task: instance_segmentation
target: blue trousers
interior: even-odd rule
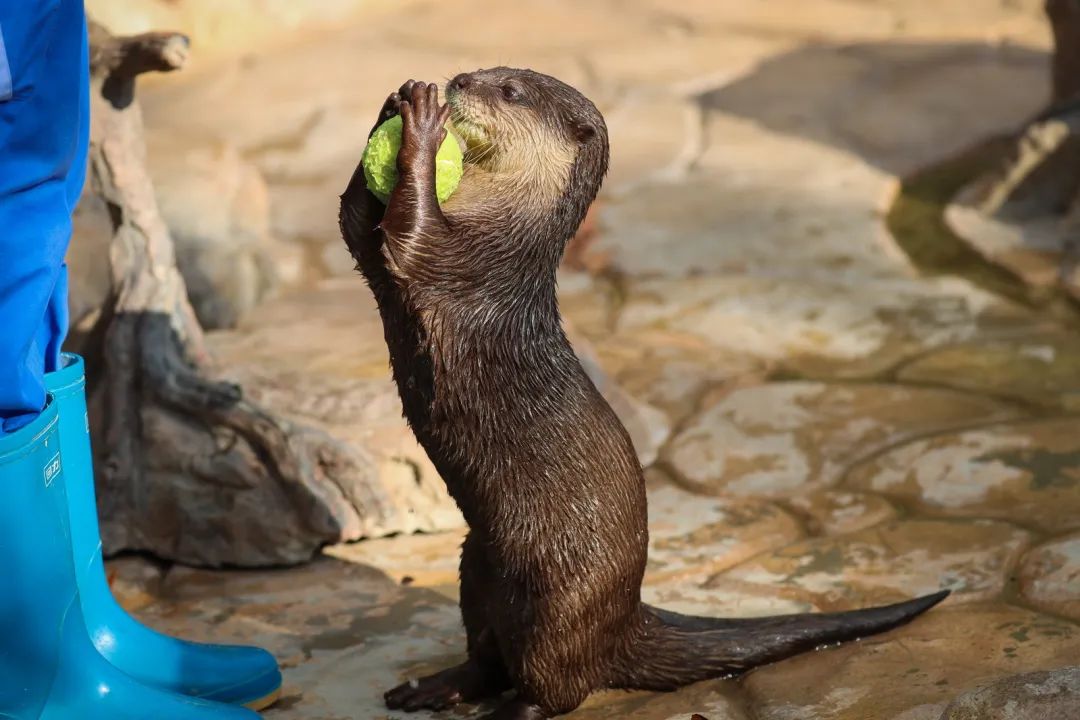
[[[89,133],[89,82],[87,32],[83,0],[0,0],[0,433],[15,431],[35,418],[45,405],[44,373],[55,371],[68,326],[66,253],[72,231],[72,214],[84,184]]]

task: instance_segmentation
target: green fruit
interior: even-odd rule
[[[384,204],[388,202],[390,194],[398,179],[396,160],[402,142],[402,117],[394,116],[380,125],[371,136],[362,156],[362,163],[368,189]],[[450,197],[457,188],[462,175],[463,154],[459,143],[452,132],[448,132],[436,155],[435,172],[437,201],[441,204]]]

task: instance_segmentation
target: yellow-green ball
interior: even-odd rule
[[[380,125],[371,136],[362,156],[362,163],[368,188],[382,203],[387,203],[398,178],[396,160],[402,138],[402,117],[394,116]],[[436,195],[440,204],[450,197],[457,188],[462,175],[463,154],[460,146],[452,132],[448,132],[436,155],[435,169]]]

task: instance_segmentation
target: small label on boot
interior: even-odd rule
[[[48,487],[61,470],[61,460],[60,455],[58,452],[46,465],[43,472],[44,472],[45,485]]]

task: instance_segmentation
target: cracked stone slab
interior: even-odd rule
[[[955,392],[879,384],[833,384],[801,381],[765,384],[736,390],[702,411],[676,434],[664,451],[663,460],[683,480],[699,491],[776,498],[785,498],[835,485],[849,467],[861,459],[906,439],[1010,414],[1009,410],[990,400]]]
[[[688,720],[693,713],[702,716],[709,720],[751,720],[743,709],[738,690],[724,681],[699,683],[672,693],[627,693],[619,691],[602,692],[593,695],[576,711],[564,717],[574,720]]]
[[[241,382],[249,398],[280,413],[283,418],[312,425],[370,457],[375,472],[339,490],[356,510],[359,525],[331,542],[403,532],[446,530],[463,526],[463,520],[435,469],[403,419],[397,391],[389,377],[388,356],[373,298],[358,277],[326,281],[311,291],[280,298],[262,306],[236,330],[209,334],[208,340],[213,356],[230,380]]]
[[[1080,717],[1080,666],[1071,666],[1055,670],[1027,673],[1001,679],[963,694],[952,701],[943,713],[940,720],[1044,720]]]
[[[1006,45],[988,48],[983,37],[974,42],[952,37],[947,41],[933,42],[901,36],[884,41],[856,37],[848,41],[804,43],[765,59],[743,75],[702,95],[702,106],[708,111],[752,121],[771,131],[798,138],[810,145],[836,148],[897,176],[904,176],[940,158],[962,151],[973,139],[1010,131],[1028,119],[1029,111],[1044,104],[1048,77],[1045,54],[1029,47]],[[730,150],[722,136],[718,164]],[[826,166],[826,177],[831,177],[836,161]]]
[[[705,587],[735,590],[755,587],[826,610],[892,602],[949,588],[953,591],[950,603],[991,599],[1000,595],[1017,560],[1029,544],[1029,533],[1009,524],[990,520],[961,521],[899,520],[840,536],[805,540],[761,555],[711,578]]]
[[[845,483],[849,488],[884,493],[926,514],[938,516],[999,518],[1050,532],[1059,532],[1080,528],[1080,436],[1075,418],[1066,418],[993,425],[956,433],[941,434],[894,448],[853,469]]]
[[[1044,543],[1030,550],[1021,562],[1019,574],[1019,587],[1021,596],[1033,606],[1080,622],[1080,531]]]
[[[629,281],[626,300],[616,325],[617,333],[657,328],[696,335],[718,349],[788,367],[801,373],[821,376],[864,377],[876,375],[912,356],[943,345],[961,342],[989,329],[1018,327],[1031,321],[1030,316],[957,278],[919,279],[877,276],[861,272],[832,272],[831,277],[814,277],[817,261],[807,260],[805,265],[763,274],[735,272],[680,279],[654,278]],[[772,251],[774,258],[792,254],[785,248]],[[678,249],[665,249],[665,253],[676,254]]]
[[[639,461],[644,468],[652,465],[658,457],[659,451],[671,434],[671,421],[665,413],[628,393],[604,370],[594,347],[567,322],[564,326],[575,353],[587,375],[621,421],[629,434]]]
[[[788,501],[793,510],[801,517],[812,534],[839,535],[860,530],[892,520],[897,517],[897,509],[883,497],[868,493],[823,490],[804,495],[797,495]]]
[[[831,720],[939,720],[946,705],[957,695],[1003,676],[1057,667],[1074,661],[1080,654],[1080,628],[1070,623],[1003,604],[978,604],[956,607],[938,606],[904,627],[857,642],[804,655],[752,672],[743,682],[759,720],[803,720],[809,718],[827,718]]]
[[[650,546],[645,582],[653,586],[688,577],[704,577],[732,566],[762,552],[783,546],[800,538],[802,533],[798,524],[792,517],[773,505],[761,501],[712,498],[698,496],[669,485],[650,490],[648,494]]]
[[[1073,333],[1049,332],[1009,337],[977,339],[950,347],[945,347],[921,357],[902,368],[899,375],[902,380],[951,386],[985,394],[1011,397],[1072,411],[1080,408],[1080,339]]]
[[[674,423],[681,422],[695,411],[712,388],[719,386],[729,387],[733,384],[752,384],[760,381],[764,368],[761,362],[743,355],[715,348],[699,336],[690,333],[653,328],[645,328],[603,336],[594,345],[602,365],[629,394],[663,410]]]
[[[237,330],[209,334],[208,342],[222,374],[242,384],[249,398],[280,413],[284,418],[323,430],[369,460],[364,474],[350,473],[337,491],[351,507],[353,522],[335,535],[318,539],[330,543],[402,533],[442,531],[463,527],[463,519],[435,469],[404,420],[396,387],[390,378],[388,355],[374,299],[360,277],[327,279],[310,290],[281,297],[258,308]],[[650,464],[670,432],[670,421],[664,413],[630,396],[600,367],[589,345],[582,337],[575,347],[592,378],[628,428],[644,465]],[[267,535],[266,542],[284,543],[287,537]]]
[[[465,646],[456,602],[428,589],[401,586],[374,569],[325,557],[302,567],[277,571],[217,572],[174,567],[161,583],[156,602],[140,611],[139,617],[163,632],[200,641],[255,644],[266,648],[277,657],[285,675],[282,699],[268,715],[283,720],[350,720],[357,717],[387,719],[381,693],[420,669],[455,659]]]
[[[655,485],[648,490],[650,539],[649,562],[644,582],[655,587],[694,577],[702,579],[765,551],[783,546],[800,538],[802,534],[799,525],[792,517],[775,506],[762,501],[701,497],[664,483]],[[460,550],[465,534],[463,530],[443,533],[412,535],[331,546],[324,551],[329,556],[376,568],[394,580],[417,586],[456,591]]]
[[[696,107],[678,95],[637,93],[619,100],[605,114],[605,122],[608,128],[611,159],[609,170],[604,182],[604,193],[616,195],[629,192],[638,186],[656,179],[676,179],[684,174],[700,152],[701,139],[699,130],[701,119]]]
[[[849,271],[854,268],[879,274],[901,272],[909,266],[885,231],[877,214],[892,184],[891,177],[845,152],[772,133],[748,121],[723,116],[710,118],[705,137],[709,147],[695,164],[698,168],[679,183],[657,182],[638,188],[631,197],[613,198],[599,213],[604,231],[591,250],[608,257],[613,268],[633,276],[652,274],[677,277],[698,273],[801,267],[803,274]]]
[[[568,269],[565,266],[559,269],[557,276],[557,293],[560,312],[566,322],[571,323],[575,329],[595,344],[599,338],[607,335],[613,327],[617,310],[616,290],[608,283],[587,273]]]
[[[459,579],[460,550],[467,531],[461,529],[441,533],[423,534],[374,539],[356,543],[346,543],[327,547],[324,551],[326,555],[352,563],[375,568],[396,582],[411,586],[432,588],[439,592],[456,597]]]

